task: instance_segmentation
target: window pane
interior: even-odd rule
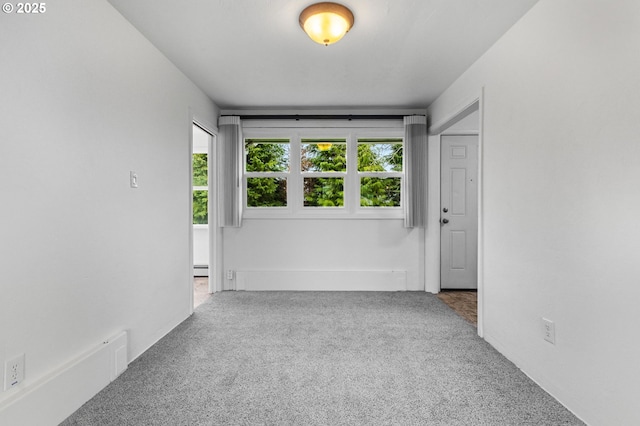
[[[208,224],[208,190],[193,190],[193,224]]]
[[[396,177],[388,178],[362,177],[360,183],[360,191],[361,195],[360,204],[363,207],[400,207],[401,189],[401,178]]]
[[[208,172],[207,154],[202,153],[193,154],[193,186],[207,186],[208,184],[207,176]]]
[[[286,178],[247,178],[247,207],[287,207],[287,199]]]
[[[285,172],[289,171],[289,139],[245,139],[246,161],[246,172]]]
[[[340,207],[344,205],[344,178],[304,178],[304,207]]]
[[[401,138],[393,138],[391,139],[358,139],[358,171],[363,172],[402,172],[403,147]]]
[[[301,150],[301,170],[304,172],[329,172],[333,171],[342,172],[346,172],[346,139],[302,139]]]

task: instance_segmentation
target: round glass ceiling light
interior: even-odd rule
[[[304,9],[300,15],[299,20],[300,25],[312,40],[316,42],[327,46],[340,40],[352,27],[354,23],[354,17],[352,12],[345,6],[331,2],[322,2],[311,5]]]

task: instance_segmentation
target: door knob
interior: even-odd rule
[[[446,208],[443,208],[443,212],[446,213],[448,212],[448,208],[444,207]]]
[[[449,223],[449,220],[446,218],[442,218],[444,219],[441,219],[441,221],[444,225],[445,224]]]

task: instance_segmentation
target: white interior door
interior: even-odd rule
[[[441,247],[441,289],[477,289],[477,256],[478,224],[477,197],[478,189],[477,185],[478,163],[478,135],[442,135],[441,140]]]

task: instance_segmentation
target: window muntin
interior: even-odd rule
[[[291,167],[290,162],[290,140],[285,138],[246,138],[245,143],[245,199],[247,208],[282,208],[288,206],[288,178]]]

